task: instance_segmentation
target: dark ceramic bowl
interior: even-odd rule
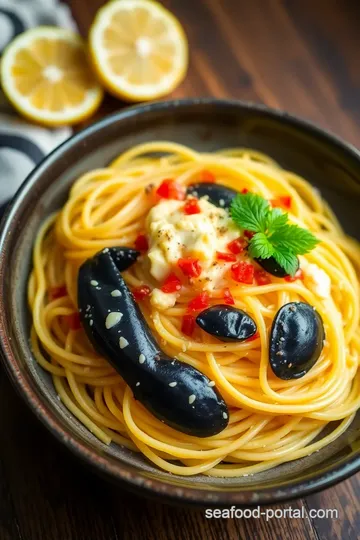
[[[360,238],[360,154],[356,149],[306,122],[261,106],[232,101],[218,101],[211,99],[190,100],[159,103],[131,108],[105,119],[77,134],[57,149],[34,170],[16,196],[4,219],[0,241],[0,331],[3,360],[13,384],[37,416],[62,443],[96,470],[116,482],[146,495],[160,496],[169,501],[177,501],[183,504],[222,505],[248,505],[272,503],[302,496],[329,486],[349,476],[360,469],[360,414],[343,436],[319,452],[299,460],[253,476],[231,479],[213,479],[205,476],[183,477],[168,474],[155,468],[140,455],[115,445],[105,446],[87,431],[56,398],[51,378],[36,364],[29,346],[30,319],[26,299],[26,288],[31,262],[31,252],[35,234],[44,218],[64,203],[70,186],[78,176],[91,169],[105,166],[118,154],[136,144],[153,140],[168,140],[186,144],[199,150],[210,151],[226,147],[250,147],[267,153],[289,169],[302,175],[319,188],[334,209],[348,232]]]

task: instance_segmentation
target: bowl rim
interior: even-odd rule
[[[242,486],[240,491],[230,490],[214,490],[208,486],[204,489],[191,486],[179,486],[154,477],[144,477],[137,471],[133,472],[128,470],[128,465],[119,460],[114,463],[95,451],[80,438],[67,431],[38,391],[33,389],[27,379],[32,376],[22,372],[21,365],[12,351],[11,342],[6,334],[5,312],[6,294],[0,294],[0,356],[6,371],[13,385],[32,411],[47,429],[70,451],[110,481],[115,481],[130,490],[147,496],[161,498],[167,502],[208,507],[222,507],[230,505],[249,506],[279,503],[306,496],[329,487],[347,478],[360,470],[360,452],[349,459],[330,465],[326,471],[297,480],[292,480],[287,487],[280,484],[256,492],[251,488],[251,484]],[[251,110],[283,122],[337,146],[360,164],[360,152],[353,145],[314,123],[281,110],[270,108],[262,104],[232,99],[221,99],[205,97],[162,101],[128,107],[116,113],[111,114],[74,134],[51,152],[34,168],[20,187],[6,210],[1,222],[0,239],[0,293],[5,291],[5,269],[10,247],[9,232],[19,206],[45,170],[64,155],[67,151],[93,134],[113,124],[142,114],[168,110],[185,109],[194,106],[213,106]]]

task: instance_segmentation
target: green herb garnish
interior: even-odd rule
[[[236,225],[242,229],[256,233],[249,241],[249,254],[254,258],[266,259],[273,257],[280,266],[291,276],[295,274],[297,267],[297,255],[302,255],[311,251],[320,241],[308,230],[289,223],[289,216],[278,208],[271,208],[270,204],[261,196],[251,193],[237,195],[232,201],[230,209],[231,216]]]

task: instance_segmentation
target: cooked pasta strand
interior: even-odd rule
[[[40,365],[52,374],[55,388],[61,400],[74,416],[105,444],[117,443],[142,453],[146,458],[165,471],[185,476],[197,474],[232,477],[253,474],[302,457],[322,448],[337,438],[347,429],[360,405],[360,361],[359,293],[360,245],[345,235],[338,221],[320,195],[306,180],[282,168],[269,157],[251,149],[229,149],[205,155],[181,145],[162,141],[137,146],[120,155],[109,168],[89,172],[75,182],[64,207],[45,221],[36,237],[33,255],[33,269],[28,286],[28,299],[33,318],[31,338],[33,352]],[[82,262],[103,248],[115,245],[133,245],[137,236],[145,231],[145,218],[156,201],[146,186],[157,185],[165,178],[173,178],[185,185],[196,182],[204,169],[211,170],[219,183],[240,191],[245,188],[270,199],[280,195],[292,197],[291,216],[296,223],[309,229],[322,240],[315,250],[302,258],[302,262],[316,264],[329,275],[332,285],[332,297],[322,298],[300,281],[290,283],[278,278],[263,286],[229,284],[236,306],[249,312],[256,322],[259,332],[258,339],[241,343],[224,343],[199,332],[194,339],[182,334],[181,323],[188,302],[194,295],[193,289],[184,287],[174,307],[158,312],[146,301],[141,304],[146,319],[165,351],[205,373],[213,380],[229,406],[230,420],[226,429],[215,436],[201,439],[175,431],[150,414],[133,396],[131,390],[109,364],[94,351],[82,329],[71,329],[67,322],[69,315],[77,312],[77,273]],[[304,301],[314,306],[324,321],[326,342],[318,362],[303,378],[286,381],[276,378],[269,367],[269,330],[277,310],[289,301]],[[139,261],[123,275],[130,287],[155,283],[146,265]],[[331,422],[336,422],[324,437],[321,430]],[[222,291],[214,290],[213,299],[222,299]],[[53,297],[54,290],[64,292]]]

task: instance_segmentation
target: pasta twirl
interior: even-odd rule
[[[34,355],[41,366],[52,374],[56,390],[66,407],[96,436],[106,444],[113,442],[143,453],[150,461],[166,471],[182,475],[238,476],[255,473],[307,455],[327,445],[346,430],[360,405],[360,375],[358,367],[360,355],[359,299],[360,251],[358,243],[346,236],[333,214],[316,190],[304,179],[282,168],[268,157],[250,149],[234,149],[204,154],[170,142],[156,142],[137,146],[122,154],[107,168],[89,172],[75,182],[64,207],[43,224],[35,241],[33,270],[29,280],[28,293],[33,322],[31,338]],[[331,281],[331,295],[321,296],[308,280],[287,281],[272,276],[270,283],[262,285],[228,284],[236,307],[245,310],[256,322],[260,336],[255,339],[238,343],[224,343],[199,330],[192,338],[181,331],[187,304],[196,293],[191,287],[184,287],[174,306],[159,310],[147,301],[140,303],[145,317],[165,352],[197,368],[214,381],[229,407],[230,421],[226,429],[217,435],[203,439],[177,432],[152,416],[133,396],[131,390],[109,364],[94,351],[77,321],[77,273],[82,262],[103,248],[117,245],[133,246],[136,238],[144,232],[147,215],[156,202],[153,188],[169,177],[186,186],[198,180],[204,170],[211,172],[219,183],[239,191],[246,189],[271,200],[281,195],[291,197],[291,221],[311,230],[321,241],[317,248],[301,258],[301,267],[315,265],[326,272]],[[326,339],[320,358],[312,369],[301,379],[279,380],[269,368],[269,333],[273,319],[281,306],[298,300],[313,305],[324,320]],[[123,275],[130,289],[145,284],[156,286],[143,256]],[[213,304],[223,298],[223,291],[215,288],[211,293]],[[329,435],[322,435],[323,428],[333,421]]]

